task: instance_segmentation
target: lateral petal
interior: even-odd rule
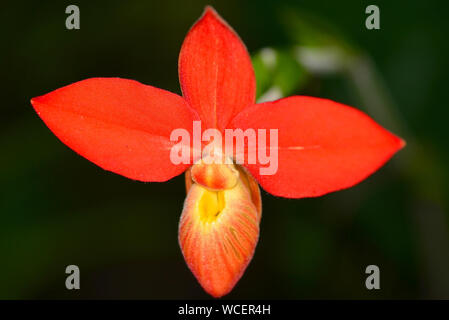
[[[261,175],[259,169],[263,166],[259,163],[245,165],[266,191],[274,195],[291,198],[313,197],[350,187],[360,182],[378,169],[405,145],[404,141],[383,128],[368,116],[359,110],[330,100],[303,96],[295,96],[276,101],[259,104],[246,109],[232,121],[229,128],[239,128],[245,130],[249,128],[258,129],[278,129],[278,164],[277,173],[270,175]]]
[[[191,133],[193,120],[198,119],[196,113],[190,109],[182,97],[164,90],[142,84],[136,81],[117,78],[92,78],[77,82],[31,100],[34,109],[54,134],[64,143],[73,150],[102,168],[135,180],[148,181],[165,181],[183,172],[189,166],[185,164],[174,165],[170,160],[170,149],[175,143],[170,140],[170,133],[177,128],[184,128]]]

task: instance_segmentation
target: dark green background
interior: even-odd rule
[[[443,1],[375,1],[381,12],[381,30],[369,31],[364,26],[366,1],[170,1],[130,1],[84,1],[36,2],[10,1],[2,4],[0,15],[1,52],[0,133],[0,298],[208,298],[185,265],[177,241],[177,228],[185,193],[183,175],[167,183],[138,183],[102,170],[64,146],[45,126],[32,109],[29,99],[76,81],[95,76],[117,76],[131,79],[179,93],[177,58],[184,36],[207,4],[211,4],[238,32],[252,54],[264,47],[287,48],[297,45],[285,13],[309,13],[327,22],[355,47],[370,57],[379,74],[379,84],[385,91],[397,117],[393,120],[370,113],[345,79],[339,76],[310,77],[297,93],[325,97],[359,107],[380,123],[404,138],[409,144],[392,161],[364,182],[350,189],[314,199],[289,200],[274,197],[264,192],[260,240],[254,258],[243,277],[227,298],[368,298],[449,298],[449,260],[447,111],[449,98],[448,81],[448,10]],[[75,264],[81,268],[81,291],[65,290],[65,266]],[[368,291],[365,287],[365,267],[370,264],[379,265],[381,272],[381,290]],[[70,31],[65,28],[65,7],[77,3],[81,12],[81,30]]]

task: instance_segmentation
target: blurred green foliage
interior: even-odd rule
[[[257,98],[261,98],[262,95],[273,88],[277,88],[282,96],[288,96],[297,90],[306,83],[307,79],[306,71],[294,57],[294,53],[290,51],[270,48],[265,48],[253,55],[252,59],[257,81]]]
[[[449,298],[448,134],[446,121],[448,53],[446,3],[442,1],[410,2],[377,1],[381,11],[381,31],[368,31],[364,25],[366,1],[198,1],[76,1],[81,11],[81,30],[65,30],[65,7],[73,3],[37,2],[9,2],[0,13],[2,44],[0,58],[2,62],[0,191],[0,298],[207,298],[186,267],[177,243],[177,226],[185,194],[183,176],[163,184],[138,183],[102,170],[77,155],[56,139],[32,110],[29,99],[70,83],[93,76],[116,76],[132,79],[180,93],[177,77],[177,57],[183,38],[206,4],[211,4],[238,32],[251,52],[257,78],[258,98],[300,94],[330,98],[362,109],[382,125],[405,138],[408,146],[377,173],[356,187],[315,199],[286,200],[263,193],[263,215],[259,244],[252,262],[229,298]],[[75,264],[81,268],[81,291],[69,291],[64,288],[65,266]],[[368,291],[365,287],[365,267],[370,264],[379,265],[381,272],[381,291]]]

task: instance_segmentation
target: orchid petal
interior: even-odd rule
[[[251,60],[245,46],[238,36],[231,28],[211,7],[207,7],[203,15],[190,30],[186,37],[182,46],[179,58],[179,75],[183,96],[199,114],[204,124],[204,128],[213,128],[224,129],[231,119],[247,106],[252,105],[255,101],[255,78]]]
[[[49,128],[62,142],[81,155],[104,169],[132,179],[144,181],[165,181],[185,171],[187,164],[174,165],[170,160],[170,150],[175,142],[170,141],[170,134],[174,128],[184,128],[190,132],[193,120],[198,116],[189,107],[183,98],[170,92],[142,84],[136,81],[116,78],[92,78],[69,85],[39,97],[33,98],[31,102],[36,111]]]
[[[229,128],[240,128],[244,130],[251,128],[278,130],[278,164],[277,173],[270,175],[264,175],[260,173],[261,163],[245,165],[266,191],[274,195],[291,198],[313,197],[353,186],[366,178],[373,173],[392,157],[395,153],[405,145],[404,141],[383,128],[363,112],[351,107],[325,99],[300,96],[295,96],[276,101],[258,104],[246,109],[232,121]],[[270,150],[262,150],[269,154]]]
[[[260,213],[253,203],[250,192],[240,178],[235,188],[219,191],[213,191],[195,183],[190,185],[179,226],[179,243],[188,266],[206,292],[215,297],[220,297],[230,292],[242,275],[252,258],[258,239],[259,233]]]

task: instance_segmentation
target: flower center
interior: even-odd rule
[[[205,190],[200,199],[198,205],[200,214],[200,218],[202,222],[211,222],[218,218],[218,217],[225,207],[226,206],[225,197],[225,191],[213,191]]]

